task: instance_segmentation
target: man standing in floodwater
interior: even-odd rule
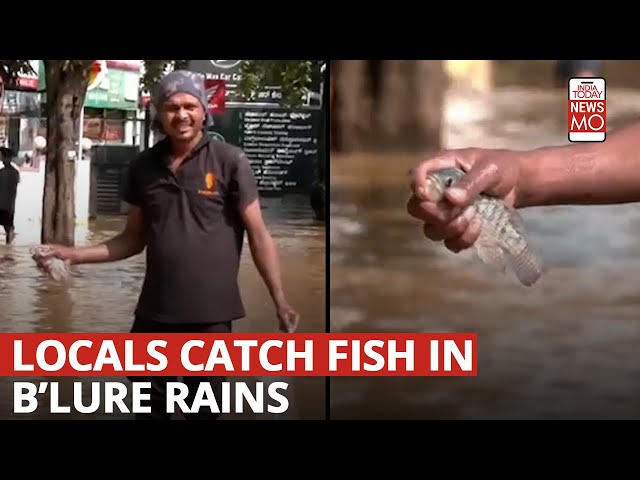
[[[0,150],[0,154],[2,161],[2,169],[0,169],[0,224],[4,229],[6,237],[6,244],[10,245],[13,241],[15,237],[15,230],[14,221],[15,207],[18,185],[20,182],[20,172],[12,165],[13,153],[9,148],[3,147]]]
[[[208,104],[202,75],[180,70],[167,74],[162,80],[154,99],[158,124],[165,138],[139,156],[131,166],[125,200],[132,206],[123,233],[98,246],[76,248],[55,246],[48,254],[33,256],[39,266],[45,269],[51,256],[76,264],[118,261],[139,254],[146,248],[146,273],[131,333],[231,333],[233,321],[246,316],[238,285],[239,266],[245,230],[253,259],[273,299],[280,330],[291,333],[298,327],[299,315],[288,304],[282,287],[278,255],[272,238],[263,221],[255,177],[247,157],[240,148],[210,139],[206,132]],[[166,382],[176,380],[170,377],[130,377],[132,381],[151,381],[151,415],[137,415],[138,419],[171,419],[166,412]],[[185,376],[183,380],[189,388],[188,405],[192,404],[199,382],[210,382],[216,398],[221,395],[224,377]],[[188,419],[216,419],[219,415],[204,407],[200,412],[185,414]]]

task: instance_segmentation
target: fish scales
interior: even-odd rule
[[[481,233],[474,245],[479,258],[484,262],[495,267],[500,271],[504,273],[508,264],[512,268],[518,279],[523,285],[530,286],[537,282],[543,272],[543,266],[540,258],[531,248],[527,239],[523,221],[516,210],[506,204],[499,198],[481,194],[472,202],[481,221]],[[451,187],[465,175],[464,171],[458,168],[450,168],[428,173],[424,193],[428,199],[434,202],[439,202],[443,200],[445,190]]]
[[[509,253],[514,256],[520,255],[527,247],[527,241],[519,231],[512,225],[512,215],[504,203],[498,200],[482,196],[473,203],[482,220],[483,233],[492,239]]]

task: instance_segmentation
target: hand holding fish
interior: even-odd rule
[[[518,157],[518,152],[502,150],[465,149],[447,151],[431,159],[422,162],[410,172],[412,195],[407,204],[408,214],[424,222],[424,236],[434,241],[443,241],[449,250],[456,252],[475,246],[478,256],[486,263],[492,265],[505,273],[507,265],[511,266],[521,283],[528,286],[533,285],[542,275],[543,268],[541,262],[528,245],[524,224],[514,207],[517,202],[517,189],[520,175]]]
[[[472,205],[476,197],[482,192],[503,199],[507,205],[514,206],[516,198],[516,190],[519,174],[518,163],[514,157],[516,152],[502,150],[462,149],[446,151],[417,165],[410,173],[410,184],[412,195],[407,205],[408,214],[424,222],[425,237],[435,241],[445,240],[445,246],[452,251],[457,252],[472,247],[481,232],[476,228],[471,228],[476,213]],[[428,186],[431,182],[428,178],[429,173],[446,168],[461,168],[467,174],[457,182],[454,188],[447,188],[443,193],[443,198],[429,198],[434,194]]]
[[[67,280],[69,276],[68,268],[72,262],[73,256],[73,249],[68,247],[53,245],[44,245],[32,249],[32,257],[39,269],[48,273],[54,280],[59,281]]]

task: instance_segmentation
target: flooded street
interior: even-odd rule
[[[0,332],[128,332],[132,324],[134,311],[144,276],[145,260],[144,253],[128,260],[109,264],[83,265],[73,267],[73,280],[69,288],[61,287],[38,271],[30,258],[29,249],[39,238],[39,232],[20,225],[17,218],[15,246],[4,247],[4,236],[0,234],[0,257],[5,259],[0,265]],[[301,315],[300,332],[325,332],[326,295],[325,256],[326,241],[324,224],[314,221],[307,197],[286,196],[282,198],[263,198],[263,214],[279,250],[284,285],[289,302]],[[235,323],[235,332],[276,331],[277,320],[271,299],[252,261],[248,246],[245,242],[239,280],[247,317]],[[292,416],[307,419],[325,419],[325,378],[290,379],[295,395],[295,411]],[[75,242],[79,245],[99,243],[118,233],[124,224],[124,217],[101,218],[77,234]],[[3,378],[0,382],[0,418],[11,417],[12,384]],[[71,398],[73,378],[57,378],[62,384],[63,398]],[[52,418],[43,411],[37,418]],[[253,418],[253,414],[238,415],[242,418]],[[69,415],[56,415],[61,420]],[[110,415],[104,417],[112,419],[118,416]],[[254,379],[237,378],[249,382]],[[231,414],[220,418],[234,418]],[[115,377],[114,381],[127,381]]]
[[[414,155],[331,155],[331,220],[330,241],[331,323],[333,332],[446,332],[469,331],[478,333],[478,376],[474,378],[331,378],[331,419],[479,419],[640,418],[640,204],[615,206],[534,208],[521,211],[532,241],[551,268],[539,284],[528,290],[510,276],[496,276],[469,251],[456,255],[423,238],[420,225],[406,214],[405,205],[408,195],[405,172],[419,159]],[[478,146],[523,149],[566,144],[566,90],[500,88],[480,100],[451,91],[447,99],[445,146],[451,148]],[[640,115],[640,91],[609,88],[607,94],[608,132]]]

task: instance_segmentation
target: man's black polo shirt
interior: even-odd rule
[[[239,212],[259,196],[252,167],[243,151],[237,147],[212,140],[206,135],[174,174],[170,169],[171,156],[169,140],[164,140],[139,155],[130,168],[124,201],[142,208],[145,224],[147,265],[146,275],[135,314],[143,318],[164,323],[211,323],[224,322],[240,318],[245,315],[237,280],[245,229]]]

